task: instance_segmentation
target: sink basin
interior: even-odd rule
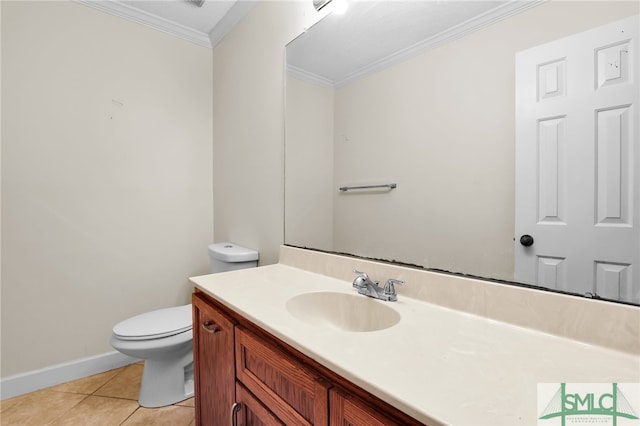
[[[377,300],[361,295],[333,292],[312,292],[294,296],[286,302],[286,309],[296,318],[315,326],[321,326],[351,332],[363,332],[378,331],[391,327],[399,322],[400,314],[392,308]]]

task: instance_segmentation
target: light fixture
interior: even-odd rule
[[[204,4],[205,0],[186,0],[200,7]]]
[[[330,0],[313,0],[313,4],[315,9],[318,11],[319,11],[329,3],[332,1]]]
[[[331,12],[340,15],[345,13],[348,7],[346,0],[313,0],[313,4],[316,10],[319,11],[326,6],[330,4]]]

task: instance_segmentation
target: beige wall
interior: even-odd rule
[[[187,303],[192,290],[187,277],[208,272],[207,244],[212,241],[212,50],[72,2],[20,2],[2,1],[2,377],[112,351],[108,342],[114,323],[133,315],[157,308]]]
[[[334,178],[334,250],[377,258],[393,259],[435,268],[493,278],[513,280],[514,236],[515,52],[638,13],[638,2],[578,2],[552,1],[341,88],[335,90]],[[391,192],[371,193],[338,193],[335,189],[343,185],[356,185],[395,182],[399,187]],[[305,220],[286,216],[286,242],[290,242],[289,223],[293,220],[301,229]],[[306,163],[309,170],[315,170],[316,165],[312,159]],[[311,216],[307,228],[318,220]],[[296,212],[302,210],[291,207],[287,211]]]
[[[321,16],[313,10],[312,2],[263,0],[257,3],[243,20],[214,49],[213,89],[214,151],[213,159],[214,181],[214,225],[216,242],[228,240],[259,250],[261,265],[277,263],[279,247],[284,237],[284,59],[285,45]]]
[[[334,167],[333,139],[334,119],[334,89],[306,82],[287,74],[286,83],[287,96],[286,103],[285,166],[285,199],[286,239],[287,244],[333,251],[333,195],[336,190],[333,180]]]

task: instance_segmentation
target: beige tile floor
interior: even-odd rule
[[[195,426],[195,411],[193,398],[171,406],[151,409],[140,407],[137,401],[143,365],[138,363],[81,379],[2,401],[0,411],[0,426],[7,426],[130,426]]]

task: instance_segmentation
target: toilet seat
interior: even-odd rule
[[[117,324],[113,328],[113,333],[116,338],[123,340],[148,340],[164,338],[188,331],[192,328],[192,313],[191,304],[181,306],[161,309],[145,313],[132,317]]]

